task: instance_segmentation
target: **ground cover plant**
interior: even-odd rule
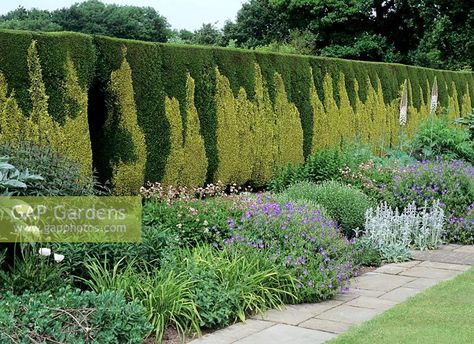
[[[48,291],[40,293],[26,292],[20,296],[7,292],[0,295],[0,307],[2,311],[0,315],[0,340],[4,343],[48,342],[73,343],[142,343],[145,336],[151,328],[146,319],[144,309],[136,302],[127,302],[121,293],[106,291],[99,294],[92,292],[65,288],[52,293]]]
[[[474,300],[470,296],[474,290],[474,285],[472,281],[474,277],[474,269],[472,269],[450,281],[444,282],[398,305],[360,326],[354,327],[334,340],[328,342],[332,344],[347,343],[353,344],[370,342],[397,343],[431,342],[442,343],[448,342],[469,343],[474,335],[474,329],[471,325],[474,314]]]

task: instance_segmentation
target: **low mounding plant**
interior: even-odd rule
[[[373,247],[379,249],[390,246],[397,246],[407,248],[413,248],[423,250],[436,248],[442,243],[444,219],[444,212],[440,205],[440,201],[434,201],[432,205],[428,207],[427,203],[421,208],[417,208],[414,202],[410,204],[400,213],[397,209],[393,209],[386,203],[380,204],[375,210],[371,208],[367,210],[365,228],[363,232],[367,240],[370,241]]]
[[[250,251],[254,251],[264,256],[276,265],[292,274],[297,280],[297,287],[295,295],[299,303],[325,300],[336,294],[339,288],[343,288],[352,272],[352,252],[350,243],[341,235],[335,222],[323,215],[320,209],[306,206],[300,203],[290,202],[283,204],[276,202],[269,196],[258,195],[254,201],[250,202],[247,209],[241,218],[228,218],[231,237],[224,241],[222,245],[240,254]]]
[[[392,181],[383,187],[385,200],[393,207],[403,209],[413,202],[419,207],[423,207],[425,203],[431,204],[436,200],[440,200],[440,206],[445,211],[446,221],[446,229],[445,236],[448,241],[469,244],[474,243],[474,233],[472,224],[469,219],[472,213],[470,209],[474,199],[474,167],[461,161],[447,161],[438,160],[434,161],[421,161],[396,170]]]
[[[474,162],[474,141],[471,140],[469,131],[463,128],[453,127],[446,117],[440,117],[431,116],[421,123],[411,143],[411,149],[413,156],[420,160],[433,160],[439,157],[446,159],[464,160],[470,162]]]
[[[269,189],[274,192],[280,192],[291,185],[303,181],[307,181],[317,183],[333,180],[341,180],[343,169],[350,169],[355,170],[360,164],[364,163],[373,158],[371,151],[368,147],[358,144],[344,145],[342,150],[335,148],[328,148],[317,151],[308,157],[303,166],[297,166],[289,165],[277,171],[274,177],[269,184]]]
[[[100,294],[87,291],[83,292],[67,288],[63,288],[53,294],[49,292],[37,293],[25,292],[21,297],[8,292],[0,296],[0,343],[80,343],[111,344],[120,343],[142,343],[151,328],[145,316],[144,310],[137,302],[127,302],[121,293],[106,291]]]
[[[365,220],[365,211],[374,205],[371,199],[361,191],[357,189],[340,183],[335,181],[331,181],[320,184],[316,184],[308,182],[303,182],[295,184],[289,187],[283,194],[290,199],[295,200],[310,200],[320,205],[326,210],[328,215],[340,225],[345,235],[350,237],[354,234],[353,230],[363,228]]]

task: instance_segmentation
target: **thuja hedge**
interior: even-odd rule
[[[116,179],[115,184],[126,184],[129,178],[133,185],[120,185],[121,192],[128,192],[143,180],[185,184],[219,180],[240,183],[251,181],[261,184],[268,180],[274,168],[289,163],[298,163],[312,151],[321,147],[338,145],[356,137],[377,147],[396,144],[401,130],[410,134],[418,121],[429,113],[429,99],[432,85],[436,77],[439,88],[439,104],[452,109],[451,116],[456,117],[474,105],[474,73],[436,70],[402,65],[255,52],[244,50],[152,43],[70,33],[46,34],[0,30],[0,68],[25,115],[31,112],[30,82],[25,56],[32,40],[36,40],[49,102],[49,113],[58,123],[63,123],[67,113],[61,80],[67,75],[63,68],[69,56],[74,64],[79,84],[88,89],[88,111],[95,165],[104,179]],[[401,88],[408,79],[409,107],[407,128],[399,128],[398,109]],[[131,74],[130,85],[113,85],[113,75],[125,65],[129,65]],[[125,105],[117,104],[120,93],[126,98]],[[123,128],[123,123],[132,123],[130,128]],[[146,156],[136,156],[146,149]],[[119,176],[117,170],[126,171]]]

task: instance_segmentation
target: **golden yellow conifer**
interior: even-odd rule
[[[195,82],[188,72],[186,84],[186,120],[184,140],[184,163],[182,175],[182,181],[183,185],[192,187],[197,186],[201,186],[205,183],[207,174],[208,162],[205,149],[204,140],[201,134],[200,123],[197,110],[194,103]]]
[[[216,66],[216,88],[215,99],[216,109],[217,127],[216,132],[217,146],[218,166],[214,176],[214,179],[227,185],[237,181],[237,177],[236,173],[238,168],[239,160],[239,138],[237,118],[237,105],[228,78],[220,73]]]
[[[269,94],[265,84],[263,78],[259,65],[255,63],[255,162],[252,175],[252,181],[257,185],[263,185],[272,177],[273,171],[274,134],[275,118]]]
[[[126,195],[137,194],[144,181],[145,167],[147,156],[145,137],[138,123],[137,114],[134,97],[132,71],[125,57],[125,50],[124,55],[120,68],[111,72],[111,77],[108,89],[110,97],[109,106],[105,125],[106,135],[111,138],[111,142],[115,149],[120,150],[118,156],[113,157],[112,166],[112,185],[115,194],[122,195]]]
[[[170,149],[166,162],[164,175],[161,183],[166,186],[183,186],[181,179],[184,166],[183,130],[181,113],[178,100],[174,98],[165,97],[165,115],[170,127]]]
[[[279,73],[275,73],[274,77],[275,95],[274,112],[275,110],[275,128],[274,135],[275,141],[274,162],[276,169],[290,164],[295,165],[304,163],[303,148],[303,132],[299,112],[296,106],[292,103],[288,101],[288,97],[285,88],[284,81]]]

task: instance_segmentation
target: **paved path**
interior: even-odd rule
[[[353,279],[349,291],[338,295],[334,300],[313,304],[307,304],[286,306],[284,310],[273,310],[248,320],[244,323],[239,323],[192,341],[191,344],[285,344],[290,343],[307,344],[315,344],[322,343],[347,330],[352,326],[368,320],[412,296],[442,281],[451,279],[457,275],[469,269],[470,265],[474,265],[474,246],[446,245],[435,251],[413,252],[413,261],[402,263],[386,265]]]

